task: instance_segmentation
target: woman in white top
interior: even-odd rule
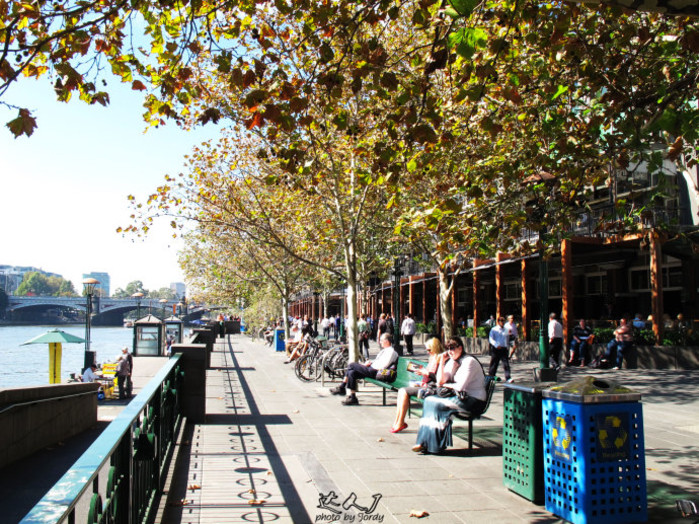
[[[417,452],[428,453],[438,453],[452,445],[451,417],[454,413],[466,411],[475,414],[480,414],[484,409],[487,396],[485,386],[485,376],[482,366],[474,357],[465,354],[462,341],[457,337],[451,337],[446,346],[450,358],[441,360],[437,372],[437,386],[453,390],[454,395],[445,397],[436,395],[425,398],[423,409],[423,414],[420,420],[416,444],[412,449]]]

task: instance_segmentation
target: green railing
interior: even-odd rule
[[[126,524],[152,521],[157,508],[158,495],[161,491],[182,421],[180,402],[182,372],[179,353],[170,358],[160,371],[106,428],[88,449],[21,522],[28,523],[111,523]]]

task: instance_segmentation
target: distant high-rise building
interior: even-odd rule
[[[178,298],[182,298],[182,296],[184,296],[186,292],[186,287],[184,283],[179,282],[175,282],[170,284],[170,289],[175,293]]]
[[[36,267],[26,266],[20,266],[0,265],[0,288],[3,288],[8,295],[13,295],[23,280],[26,273],[35,272],[42,274],[49,277],[53,276],[54,277],[62,278],[62,275],[45,271]]]
[[[90,278],[93,278],[99,281],[99,283],[96,287],[99,291],[100,296],[109,297],[110,295],[110,277],[108,273],[102,272],[91,272],[83,275],[83,280]]]

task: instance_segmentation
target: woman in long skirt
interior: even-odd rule
[[[480,414],[485,407],[485,402],[487,397],[485,387],[485,376],[481,365],[474,357],[465,355],[462,341],[457,337],[452,337],[447,344],[449,359],[441,360],[437,373],[437,386],[453,390],[454,395],[445,397],[435,395],[426,398],[423,407],[423,414],[420,420],[416,444],[412,449],[417,452],[428,453],[438,453],[452,445],[452,414],[461,411],[467,411],[474,414]],[[467,394],[463,400],[458,396],[459,391]]]

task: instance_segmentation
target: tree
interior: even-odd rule
[[[24,276],[22,281],[18,287],[16,293],[18,295],[25,295],[32,294],[38,296],[77,296],[71,282],[65,280],[61,277],[52,276],[48,276],[38,272],[27,272]]]
[[[176,294],[173,290],[168,287],[163,287],[157,290],[152,290],[148,291],[146,297],[149,298],[165,299],[170,300],[176,300],[177,298]]]
[[[128,283],[125,289],[117,288],[113,295],[114,298],[130,298],[133,294],[138,293],[143,293],[144,297],[148,295],[149,291],[144,288],[142,281],[136,280]]]

